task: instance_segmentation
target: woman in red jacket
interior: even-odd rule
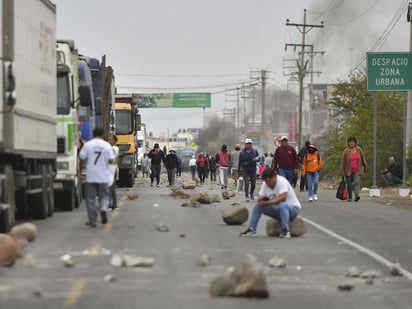
[[[360,200],[360,176],[362,176],[366,170],[367,163],[363,152],[361,148],[357,146],[357,141],[355,137],[348,137],[348,147],[344,151],[342,155],[341,164],[341,173],[345,176],[346,180],[348,195],[347,201],[350,202],[352,201],[352,193],[354,190],[355,196],[354,201],[356,202]]]

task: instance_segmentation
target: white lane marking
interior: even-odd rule
[[[375,252],[363,246],[344,237],[306,218],[302,217],[303,220],[317,229],[336,239],[337,239],[350,246],[369,256],[376,261],[388,268],[390,268],[396,264],[394,263]],[[412,273],[402,268],[400,270],[403,276],[407,278],[408,280],[412,281]]]

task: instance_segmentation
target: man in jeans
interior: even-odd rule
[[[244,232],[240,233],[240,236],[250,236],[256,234],[257,226],[262,214],[264,214],[281,222],[282,230],[281,237],[290,238],[289,227],[289,221],[295,219],[299,213],[301,206],[291,185],[287,179],[279,175],[272,169],[268,168],[263,173],[262,177],[264,181],[259,192],[258,203],[253,207],[252,216],[250,220],[249,226]]]
[[[284,177],[293,185],[294,183],[295,176],[297,176],[298,170],[298,157],[295,149],[288,144],[288,136],[281,136],[281,145],[276,150],[274,155],[273,166],[274,170],[280,175]]]
[[[104,130],[101,128],[95,128],[93,131],[93,138],[84,145],[79,153],[80,163],[80,175],[82,175],[82,170],[87,159],[86,174],[86,180],[82,178],[82,182],[85,182],[85,189],[86,203],[88,215],[88,222],[85,224],[91,227],[96,227],[98,206],[96,204],[96,198],[97,196],[100,203],[100,212],[102,225],[107,223],[107,212],[110,198],[109,185],[113,180],[110,171],[110,167],[113,163],[115,158],[115,154],[110,144],[104,140]]]

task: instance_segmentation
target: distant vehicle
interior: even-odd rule
[[[182,160],[182,170],[189,170],[189,162],[192,157],[195,153],[193,149],[190,149],[186,148],[184,149],[180,149],[177,153],[178,157]]]

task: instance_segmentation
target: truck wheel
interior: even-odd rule
[[[61,198],[59,200],[59,208],[64,211],[73,211],[74,208],[76,203],[76,196],[75,189],[76,191],[75,187],[71,192],[65,192],[60,194]]]
[[[80,179],[78,179],[78,184],[76,188],[75,204],[75,208],[79,208],[83,199],[83,192],[82,185]]]
[[[125,181],[125,186],[128,187],[133,187],[134,181],[134,174],[131,174],[130,176],[129,174]]]
[[[32,194],[29,201],[33,208],[33,217],[36,219],[46,219],[48,215],[49,208],[48,201],[49,201],[48,196],[48,174],[46,165],[40,165],[40,169],[42,177],[41,180],[41,185],[42,193]]]
[[[53,216],[55,207],[54,194],[54,189],[53,185],[54,181],[54,174],[53,169],[51,164],[49,164],[48,167],[48,207],[49,205],[48,211],[48,215],[49,217]]]
[[[28,198],[25,188],[24,188],[17,190],[15,195],[16,213],[16,218],[21,220],[23,219],[24,220],[28,218],[29,217],[29,213]]]
[[[1,197],[1,203],[9,204],[9,208],[5,211],[1,210],[0,213],[0,233],[7,233],[10,229],[15,223],[15,204],[14,175],[13,168],[8,163],[4,167],[4,173],[6,177],[6,181],[2,183],[2,191],[3,193]]]

